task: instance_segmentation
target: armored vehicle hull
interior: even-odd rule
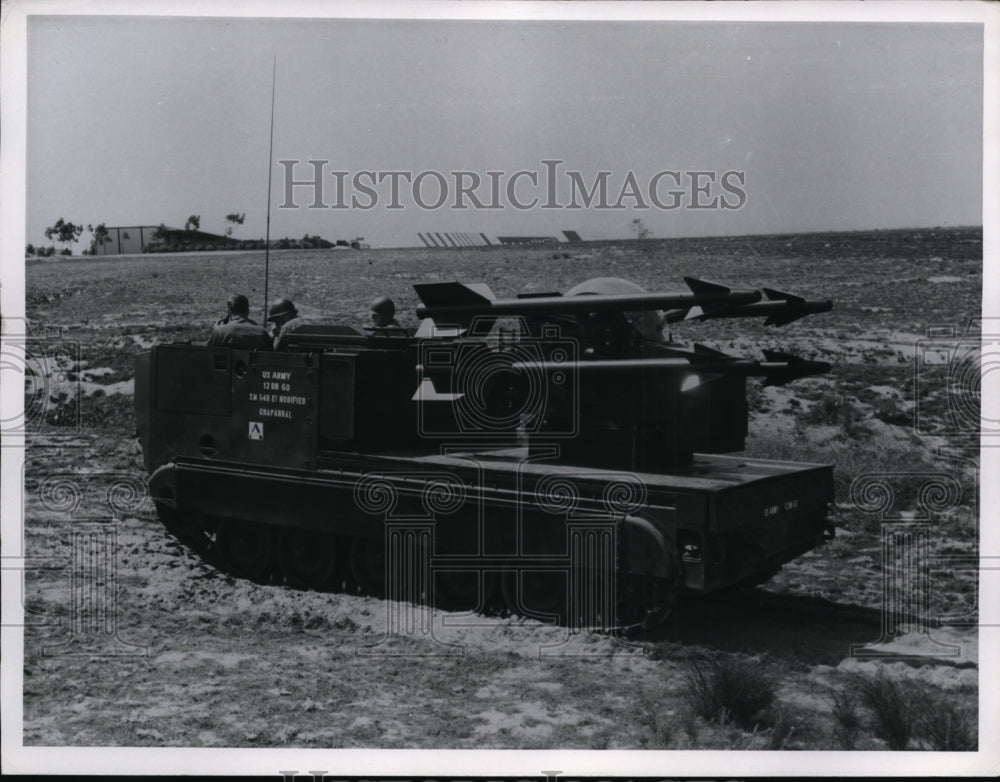
[[[425,341],[321,328],[282,353],[176,344],[155,347],[137,359],[135,405],[150,491],[164,523],[204,555],[243,578],[281,580],[295,587],[347,589],[473,611],[499,606],[520,615],[603,629],[652,626],[670,614],[679,593],[705,593],[767,579],[782,565],[833,534],[825,513],[833,497],[832,468],[686,451],[666,472],[637,459],[628,462],[619,436],[610,460],[590,427],[542,438],[528,433],[523,415],[497,428],[497,408],[488,408],[490,428],[456,427],[453,416],[443,430],[433,404],[424,405],[418,392]],[[677,435],[687,449],[698,439]]]

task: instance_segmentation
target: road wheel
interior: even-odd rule
[[[619,530],[618,565],[616,572],[616,626],[621,634],[627,637],[642,637],[655,636],[657,628],[662,628],[674,613],[679,569],[675,544],[648,520],[629,516]]]
[[[285,528],[279,531],[277,550],[277,557],[279,568],[289,586],[298,589],[320,590],[330,585],[337,570],[337,548],[333,535],[319,531],[294,528]]]
[[[433,573],[435,605],[447,610],[481,612],[485,609],[496,590],[497,580],[495,574],[491,572],[439,570]]]
[[[351,542],[350,555],[350,569],[355,581],[363,593],[379,597],[385,594],[386,573],[384,542],[361,538],[356,538]]]
[[[156,500],[155,505],[158,517],[168,532],[182,542],[202,552],[210,544],[211,534],[211,522],[205,518],[191,511],[179,512],[175,508]]]
[[[643,636],[651,633],[665,624],[674,611],[676,592],[674,579],[626,573],[619,575],[617,593],[617,626],[624,635],[631,637]]]
[[[236,576],[256,581],[263,580],[270,572],[273,547],[271,528],[265,525],[254,522],[238,521],[228,519],[221,522],[215,541],[216,548],[229,570]]]
[[[544,621],[566,624],[568,618],[566,573],[561,571],[512,570],[505,572],[501,585],[504,600],[511,613],[527,616]]]

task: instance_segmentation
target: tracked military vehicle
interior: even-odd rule
[[[768,289],[743,291],[689,278],[684,293],[649,293],[626,281],[602,278],[560,293],[497,299],[484,284],[417,284],[419,330],[306,326],[293,332],[280,352],[172,343],[158,346],[137,358],[135,405],[150,493],[165,524],[202,553],[243,578],[282,580],[293,587],[346,589],[468,610],[497,606],[523,616],[606,629],[650,627],[670,615],[679,594],[715,592],[730,586],[764,581],[787,562],[833,535],[826,510],[834,495],[831,466],[745,459],[747,377],[777,385],[829,370],[829,365],[767,350],[763,360],[735,357],[698,345],[686,350],[662,337],[663,325],[683,320],[761,316],[777,326],[833,306]]]

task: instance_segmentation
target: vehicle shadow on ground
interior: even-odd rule
[[[672,621],[668,621],[662,640],[671,640],[683,646],[706,647],[728,652],[763,653],[782,660],[803,664],[835,666],[850,656],[852,647],[878,643],[882,632],[882,611],[878,609],[838,603],[815,596],[778,594],[756,589],[740,589],[722,595],[687,599],[679,607]]]

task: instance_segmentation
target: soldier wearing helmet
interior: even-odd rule
[[[279,298],[273,301],[269,309],[267,319],[274,335],[274,349],[278,350],[282,348],[289,334],[305,324],[299,316],[294,304],[290,299]]]
[[[399,323],[395,319],[395,305],[392,299],[386,296],[379,296],[370,304],[371,317],[375,328],[400,327]]]
[[[233,294],[227,302],[227,315],[216,324],[207,344],[212,346],[219,345],[270,350],[272,346],[272,340],[265,329],[249,318],[249,305],[247,297],[241,294]]]
[[[370,305],[372,325],[365,329],[377,333],[405,333],[405,329],[401,326],[395,318],[395,305],[392,299],[386,296],[379,296]]]

